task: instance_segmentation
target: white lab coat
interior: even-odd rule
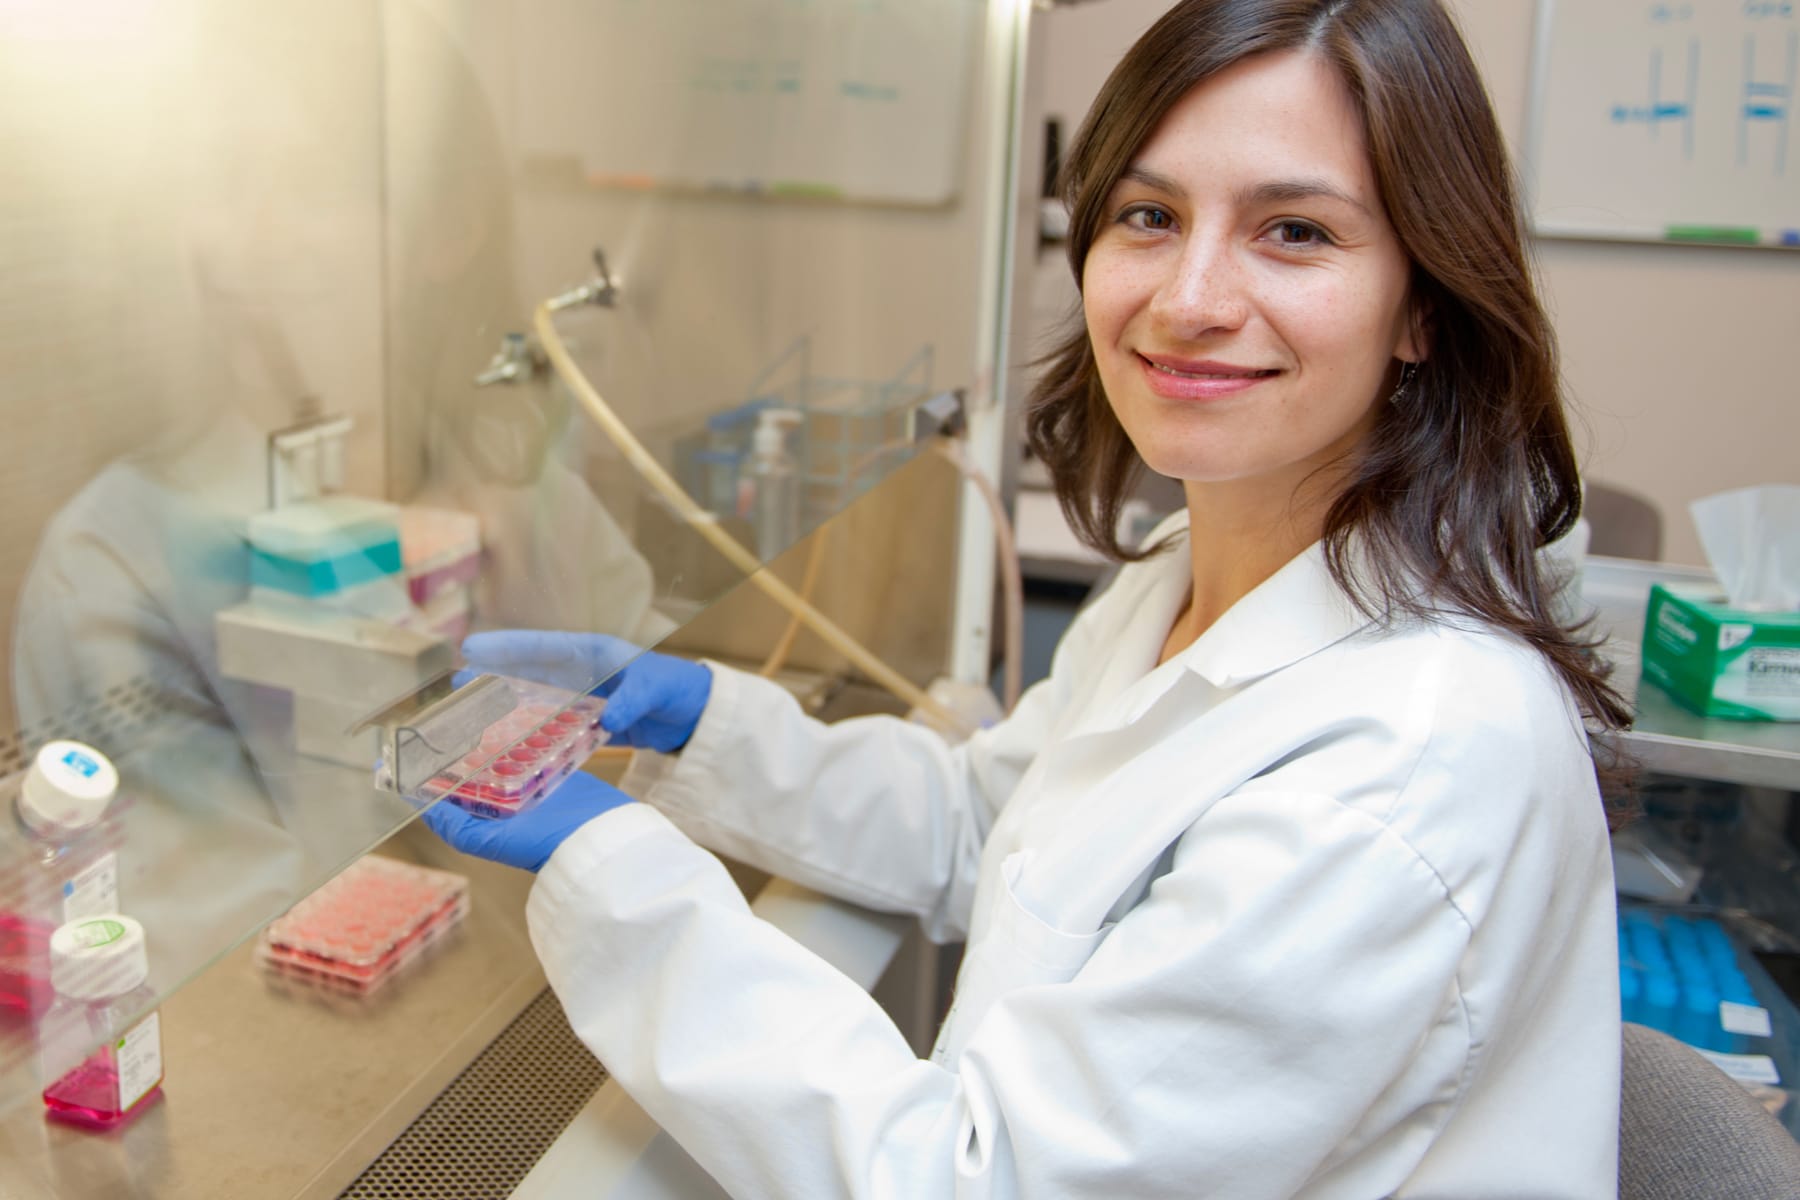
[[[564,842],[541,873],[528,907],[533,940],[575,1029],[623,1086],[735,1196],[922,1197],[1596,1197],[1616,1195],[1619,1018],[1613,898],[1606,829],[1581,724],[1569,698],[1535,653],[1500,635],[1446,624],[1376,628],[1349,609],[1314,547],[1283,568],[1168,664],[1154,662],[1189,583],[1182,539],[1170,553],[1127,569],[1069,630],[1052,671],[1008,720],[954,749],[921,728],[885,717],[818,725],[771,684],[716,667],[712,702],[679,758],[643,757],[625,785],[652,803],[609,811]],[[954,1003],[931,1059],[919,1061],[881,1010],[845,978],[751,915],[720,865],[680,831],[739,859],[875,908],[918,914],[932,936],[969,938]]]

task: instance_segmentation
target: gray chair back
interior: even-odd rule
[[[1663,523],[1659,510],[1645,497],[1614,485],[1588,479],[1586,483],[1583,512],[1591,529],[1587,552],[1591,554],[1649,561],[1660,559],[1663,537]]]
[[[1648,1027],[1627,1023],[1623,1028],[1620,1164],[1620,1200],[1695,1200],[1712,1197],[1751,1200],[1800,1200],[1800,1144],[1740,1085],[1689,1046]]]

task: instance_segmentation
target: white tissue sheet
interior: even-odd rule
[[[1740,489],[1703,498],[1690,506],[1705,553],[1733,608],[1752,611],[1789,612],[1800,610],[1800,485],[1771,485]]]

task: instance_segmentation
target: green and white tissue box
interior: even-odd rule
[[[1744,720],[1800,721],[1800,612],[1770,612],[1731,608],[1721,590],[1704,584],[1657,584],[1651,586],[1642,644],[1642,675],[1668,691],[1678,702],[1704,716]]]

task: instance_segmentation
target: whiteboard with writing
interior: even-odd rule
[[[1800,132],[1793,117],[1800,66],[1800,0],[1540,0],[1526,176],[1535,229],[1543,235],[1711,242],[1800,248]]]
[[[696,188],[932,205],[954,196],[962,157],[974,55],[982,37],[984,0],[525,0],[519,6],[519,134],[526,154],[577,159],[591,182],[605,186]]]

